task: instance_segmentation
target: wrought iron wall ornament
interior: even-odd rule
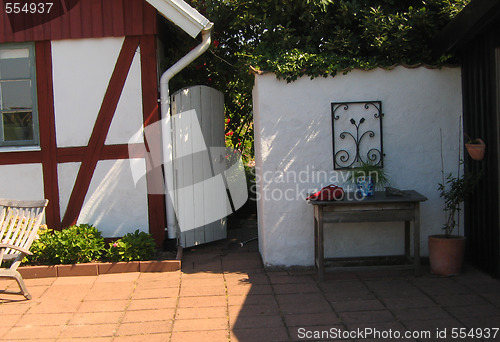
[[[332,115],[333,149],[334,170],[354,168],[362,163],[369,163],[383,168],[382,120],[383,117],[381,101],[363,101],[361,102],[335,102],[331,104]]]

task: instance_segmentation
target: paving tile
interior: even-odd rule
[[[176,308],[177,300],[176,296],[171,298],[167,298],[145,299],[138,299],[131,301],[129,307],[128,305],[128,310],[144,310],[153,309],[172,308]]]
[[[294,284],[305,283],[310,284],[308,283],[316,284],[316,282],[311,276],[307,275],[289,275],[288,273],[284,274],[277,274],[273,272],[269,272],[268,275],[271,283],[274,284]]]
[[[168,308],[166,309],[160,309],[140,310],[128,311],[125,313],[121,322],[124,323],[145,322],[152,321],[173,321],[175,313],[175,308]]]
[[[116,336],[133,335],[137,335],[147,333],[147,334],[164,333],[171,332],[172,326],[172,322],[169,320],[162,321],[155,321],[127,323],[121,323],[116,332]]]
[[[177,280],[181,278],[182,272],[178,271],[174,271],[176,272],[171,272],[149,273],[140,273],[138,279],[139,282],[147,281],[151,281],[155,282],[156,281],[167,282],[172,282]]]
[[[291,314],[285,315],[285,321],[288,327],[293,327],[316,326],[332,326],[340,324],[340,320],[336,313],[332,312],[327,313],[314,314]]]
[[[86,301],[82,302],[77,311],[82,313],[91,312],[100,312],[119,311],[123,311],[127,308],[129,304],[129,300],[102,300],[98,301]]]
[[[243,305],[255,305],[273,303],[277,303],[275,298],[274,295],[268,294],[269,295],[264,294],[262,295],[253,295],[249,296],[239,295],[228,296],[228,304],[229,306],[236,305],[238,306]]]
[[[499,329],[500,315],[494,315],[496,316],[480,317],[471,317],[461,318],[460,320],[466,327],[470,329],[477,328],[487,328],[492,329],[494,328]],[[496,330],[497,332],[495,340],[496,341],[500,340],[500,330]],[[493,330],[491,333],[493,334]]]
[[[439,277],[432,277],[430,278],[416,278],[412,280],[412,283],[425,293],[429,295],[444,295],[461,294],[465,294],[470,293],[470,289],[466,286],[458,283],[451,278]]]
[[[331,302],[333,307],[335,311],[339,312],[356,311],[379,310],[385,309],[384,305],[378,300],[374,299],[365,300],[363,299],[354,299],[356,300],[337,301]]]
[[[341,281],[323,282],[319,284],[321,290],[328,293],[331,292],[339,294],[343,294],[354,293],[364,291],[368,291],[367,286],[362,282],[358,280],[343,280]]]
[[[280,316],[276,315],[254,316],[256,315],[246,315],[244,316],[239,316],[230,318],[230,324],[232,329],[242,329],[259,327],[262,328],[277,328],[284,327],[284,323]]]
[[[24,299],[19,302],[6,302],[0,303],[0,314],[2,315],[9,314],[22,314],[26,313],[29,309],[35,306],[39,305],[39,303],[35,301],[31,300],[25,300]]]
[[[138,280],[141,273],[137,272],[128,272],[126,273],[120,273],[112,274],[114,273],[106,274],[101,274],[96,278],[95,283],[96,284],[107,283],[115,283],[128,282],[133,283],[137,281]]]
[[[59,300],[64,299],[68,300],[72,299],[73,300],[77,300],[81,301],[85,297],[92,287],[91,283],[87,284],[66,284],[62,285],[56,284],[53,285],[43,293],[42,298],[52,301],[53,300]]]
[[[488,304],[485,300],[479,296],[475,294],[464,294],[460,295],[447,295],[433,296],[433,299],[438,303],[444,306],[456,306],[473,305]]]
[[[434,306],[437,304],[427,296],[423,295],[418,296],[402,297],[387,297],[382,299],[382,301],[388,309],[392,310],[397,309],[411,308],[424,307],[429,307]]]
[[[71,325],[65,326],[60,336],[62,338],[79,338],[102,337],[111,337],[115,334],[118,324],[88,324],[84,325]]]
[[[38,278],[28,279],[24,279],[26,286],[29,288],[36,286],[48,286],[53,285],[58,278],[53,277],[51,278]],[[0,287],[1,289],[1,284]]]
[[[73,317],[74,313],[47,313],[42,315],[40,314],[33,314],[30,313],[23,315],[21,320],[17,321],[13,326],[62,326],[66,325],[69,320]],[[2,316],[2,321],[3,321],[6,316]]]
[[[281,310],[284,314],[297,314],[320,313],[331,312],[333,311],[328,302],[321,294],[305,294],[301,296],[297,296],[292,294],[286,294],[284,295],[277,295],[276,298],[278,300],[279,306]]]
[[[344,312],[340,313],[340,318],[341,316],[342,321],[350,327],[355,325],[373,323],[388,322],[392,322],[396,320],[389,310],[374,310],[372,311],[368,311]]]
[[[203,286],[199,286],[197,287],[181,287],[180,296],[184,297],[187,296],[211,296],[216,295],[214,296],[226,295],[226,291],[225,287],[219,286],[210,286],[205,287]]]
[[[67,277],[60,277],[54,278],[53,285],[78,285],[91,284],[95,283],[98,278],[97,276],[69,276]]]
[[[172,333],[170,342],[185,342],[216,341],[229,341],[229,334],[228,330],[211,330],[209,331],[175,331]],[[148,337],[148,342],[149,342],[149,335]]]
[[[30,326],[14,327],[5,333],[2,338],[5,341],[20,339],[31,341],[39,339],[46,339],[57,338],[60,334],[64,327],[63,325],[59,326]]]
[[[225,307],[227,304],[227,296],[198,296],[196,297],[180,297],[178,305],[179,308],[188,307],[194,308],[213,307],[217,307],[221,306]]]
[[[490,293],[482,294],[482,297],[489,302],[499,307],[500,307],[500,293],[498,292],[494,293]]]
[[[40,314],[61,313],[71,313],[76,312],[82,303],[81,301],[72,299],[68,300],[57,300],[51,299],[53,300],[48,300],[42,301],[39,305],[31,307],[27,313],[34,314]]]
[[[225,282],[229,285],[243,285],[247,284],[258,285],[256,284],[263,285],[271,284],[270,283],[268,276],[264,273],[226,273],[224,276]]]
[[[220,277],[224,277],[224,273],[220,272],[202,271],[198,271],[200,272],[182,272],[182,280],[189,279],[199,279],[197,280],[204,279],[202,280],[209,279],[219,279]]]
[[[453,316],[459,319],[468,318],[494,317],[500,317],[500,308],[488,303],[483,305],[475,305],[446,307],[445,309]]]
[[[211,278],[203,279],[203,286],[214,287],[220,286],[223,287],[225,286],[225,281],[223,276],[222,273],[219,277],[215,277]],[[200,285],[200,279],[196,278],[189,278],[183,277],[182,280],[182,287],[199,287]]]
[[[208,319],[204,318],[202,319],[193,319],[179,320],[175,320],[173,328],[173,331],[197,331],[216,330],[220,330],[227,329],[228,325],[228,318],[216,318]]]
[[[265,303],[267,304],[254,305],[250,305],[246,304],[241,306],[229,306],[229,317],[232,318],[242,317],[249,316],[268,316],[272,315],[279,316],[280,314],[277,304],[273,303]]]
[[[69,321],[67,325],[82,325],[103,324],[108,324],[119,323],[124,314],[123,312],[119,311],[111,311],[109,312],[96,312],[78,313],[74,314]]]
[[[178,289],[180,282],[180,277],[176,278],[169,278],[161,280],[146,280],[139,278],[136,282],[136,290],[154,289],[159,288],[176,288]]]
[[[23,315],[21,314],[5,314],[7,315],[2,315],[0,321],[0,327],[11,327],[16,325],[16,324]]]
[[[434,334],[438,329],[440,330],[447,329],[448,331],[453,328],[457,328],[464,327],[458,320],[452,318],[450,319],[441,319],[419,320],[402,320],[401,322],[408,330],[413,331],[429,331]]]
[[[140,289],[136,288],[134,292],[131,294],[133,299],[137,299],[158,298],[173,297],[177,297],[179,293],[178,287],[160,287],[158,288],[144,288]]]
[[[207,318],[226,318],[228,314],[226,307],[207,307],[205,308],[178,308],[176,312],[175,319],[186,319]]]
[[[145,334],[129,335],[119,336],[115,336],[112,341],[115,342],[140,342],[144,341],[151,342],[162,342],[169,341],[170,335],[172,334],[168,333],[149,333]]]
[[[359,300],[377,300],[378,298],[371,292],[367,290],[359,290],[361,291],[339,292],[328,292],[324,293],[325,298],[329,301],[333,303],[334,302],[342,301]]]
[[[442,319],[450,319],[452,318],[449,313],[444,310],[443,308],[435,306],[430,307],[407,308],[399,309],[395,309],[391,311],[402,321],[411,320],[419,320]]]
[[[420,290],[412,284],[404,280],[398,280],[387,280],[369,281],[365,282],[366,286],[380,297],[388,298],[389,297],[407,297],[411,296],[413,297],[418,296],[422,294]]]
[[[276,294],[286,294],[288,293],[293,294],[316,293],[320,290],[319,289],[316,283],[298,283],[294,284],[275,284],[273,285],[273,289]]]
[[[284,327],[276,328],[277,327],[269,328],[264,328],[255,327],[247,329],[232,329],[230,334],[231,342],[244,342],[267,341],[280,342],[289,340],[287,331]]]
[[[242,285],[228,286],[227,291],[229,296],[240,295],[244,295],[248,296],[252,295],[273,294],[273,288],[269,285],[265,284],[259,285],[260,284],[255,285],[252,284],[248,285]]]

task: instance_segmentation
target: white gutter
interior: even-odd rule
[[[173,144],[172,133],[173,135],[170,107],[169,80],[173,77],[206,51],[209,47],[211,42],[211,32],[213,24],[209,21],[202,30],[202,42],[167,70],[163,74],[160,79],[160,90],[161,104],[162,126],[163,156],[165,179],[167,187],[165,195],[166,197],[166,210],[168,238],[173,239],[177,238],[179,230],[175,213],[173,199],[174,201],[175,185]]]

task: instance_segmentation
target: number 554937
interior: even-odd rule
[[[14,13],[15,14],[22,14],[20,13],[29,14],[49,14],[53,6],[53,2],[37,2],[27,3],[5,2],[5,12],[8,14]]]

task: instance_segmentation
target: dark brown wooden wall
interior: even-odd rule
[[[32,14],[23,13],[15,14],[7,14],[5,10],[5,0],[0,0],[1,9],[0,16],[0,43],[12,42],[38,41],[68,39],[153,35],[158,33],[157,16],[156,10],[144,0],[52,0],[54,5],[49,13],[42,14],[38,13]],[[39,0],[16,0],[20,4],[36,2],[46,2]]]
[[[497,147],[499,140],[498,132],[500,128],[498,98],[499,93],[497,76],[495,51],[500,45],[498,34],[500,27],[500,19],[486,28],[461,50],[463,102],[464,116],[464,131],[471,137],[478,137],[483,139],[487,145],[486,154],[483,161],[475,161],[465,156],[466,170],[479,172],[483,172],[483,178],[474,194],[465,202],[465,231],[468,241],[467,259],[480,268],[497,277],[500,277],[500,232],[499,199],[499,152]]]

